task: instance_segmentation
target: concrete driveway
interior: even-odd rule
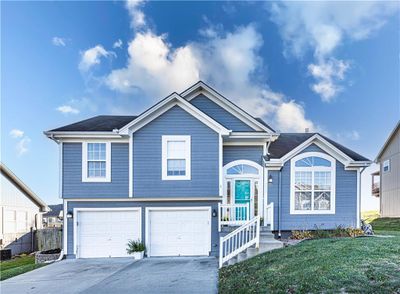
[[[208,257],[190,258],[180,257],[178,258],[149,258],[139,261],[128,258],[90,259],[66,260],[35,270],[1,282],[1,293],[7,293],[110,293],[114,294],[123,293],[217,293],[218,263],[216,258]]]

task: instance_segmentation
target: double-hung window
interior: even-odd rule
[[[383,173],[391,172],[390,171],[390,159],[386,160],[383,162]]]
[[[162,136],[162,180],[191,180],[191,143],[190,136]]]
[[[84,142],[82,148],[82,182],[111,182],[111,144],[108,142]]]
[[[309,152],[298,155],[291,160],[291,193],[290,210],[291,214],[330,214],[335,213],[335,160],[329,156],[323,153],[313,152]]]

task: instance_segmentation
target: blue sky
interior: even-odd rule
[[[322,3],[278,2],[112,2],[2,2],[1,33],[1,160],[32,188],[41,197],[50,204],[60,202],[58,198],[58,146],[43,135],[43,131],[99,114],[137,114],[173,91],[180,91],[200,79],[206,82],[256,116],[261,116],[276,129],[282,131],[302,131],[306,128],[321,132],[362,154],[373,159],[400,116],[399,89],[400,74],[399,49],[399,4],[395,2],[326,2]]]

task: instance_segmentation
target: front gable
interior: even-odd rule
[[[227,128],[235,132],[252,132],[257,131],[244,122],[222,107],[218,105],[203,94],[200,94],[194,98],[190,100],[190,103]]]
[[[240,121],[248,127],[244,128],[242,124],[240,124],[240,128],[247,129],[244,131],[251,132],[264,132],[268,134],[275,134],[274,130],[266,124],[258,119],[257,119],[232,102],[203,82],[199,81],[199,82],[195,84],[186,90],[179,95],[190,102],[194,99],[198,98],[199,95],[205,96],[207,98],[224,110],[229,113],[236,118],[234,122]],[[214,105],[212,108],[216,115],[218,116],[213,119],[222,119],[220,109],[216,109]],[[207,109],[211,105],[207,101],[206,105],[201,105]],[[201,104],[205,103],[203,99],[203,103],[197,102],[197,103]],[[237,130],[237,132],[244,132],[241,130]]]
[[[169,96],[144,112],[131,122],[120,129],[118,131],[119,134],[127,135],[135,132],[142,128],[172,108],[178,106],[184,111],[219,134],[223,135],[227,135],[231,132],[229,130],[209,116],[198,109],[177,94],[175,92]]]

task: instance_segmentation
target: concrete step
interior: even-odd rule
[[[260,230],[261,232],[268,231],[266,232],[271,232],[270,227],[270,225],[266,225],[268,226],[260,226]]]
[[[229,260],[228,261],[228,265],[233,265],[237,263],[238,262],[237,257],[234,257]]]
[[[254,247],[249,247],[248,249],[247,247],[246,253],[248,258],[254,257],[255,256],[259,254],[259,249]]]
[[[282,242],[276,240],[272,240],[270,241],[260,241],[259,248],[259,254],[276,249],[282,248],[284,246]]]
[[[240,262],[246,260],[248,258],[247,255],[246,251],[242,252],[237,255],[237,262]]]

